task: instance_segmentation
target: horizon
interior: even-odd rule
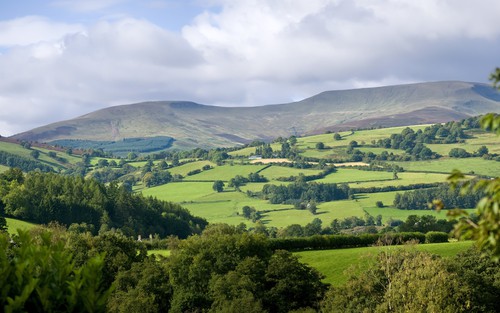
[[[325,91],[354,89],[436,81],[460,81],[486,83],[489,74],[497,66],[500,47],[500,22],[495,13],[500,10],[500,2],[492,0],[483,0],[471,3],[467,0],[412,3],[374,2],[363,0],[317,0],[298,3],[294,2],[207,0],[147,0],[50,0],[46,2],[27,0],[22,2],[4,3],[0,14],[0,64],[4,77],[0,83],[0,135],[6,136],[111,106],[161,99],[188,99],[194,102],[226,107],[249,106],[297,101]]]

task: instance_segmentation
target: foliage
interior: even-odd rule
[[[426,233],[426,239],[425,243],[435,243],[448,242],[449,238],[449,237],[448,233],[444,232],[431,231]]]
[[[262,190],[262,197],[270,202],[274,204],[281,203],[289,203],[294,201],[298,201],[302,202],[307,201],[312,201],[319,202],[346,199],[349,197],[349,188],[347,185],[327,184],[313,182],[311,183],[307,183],[303,181],[299,181],[286,186],[282,185],[278,186],[269,184],[265,185]]]
[[[390,245],[396,245],[411,241],[425,242],[425,234],[417,232],[402,232],[400,233],[370,234],[354,235],[316,235],[308,237],[302,237],[298,236],[277,238],[270,239],[270,243],[273,249],[281,249],[291,251],[316,250],[349,248],[370,246],[380,242]]]
[[[201,236],[193,236],[182,242],[177,249],[172,251],[169,263],[171,281],[173,289],[171,312],[200,311],[208,311],[217,312],[225,308],[235,308],[242,306],[239,310],[253,312],[260,311],[285,312],[304,307],[317,307],[319,301],[322,297],[325,287],[320,281],[321,277],[318,272],[309,267],[298,262],[297,258],[285,251],[272,251],[266,238],[260,235],[252,235],[226,225],[214,225],[207,228]]]
[[[143,312],[166,312],[169,310],[172,290],[169,280],[168,268],[165,263],[159,262],[153,257],[149,257],[140,262],[133,263],[129,269],[120,271],[116,277],[115,282],[115,290],[111,295],[108,302],[107,308],[109,312],[122,312],[126,313]]]
[[[449,233],[453,228],[454,223],[443,219],[437,220],[435,216],[429,215],[425,215],[419,216],[415,215],[411,215],[407,217],[406,221],[402,223],[398,226],[398,230],[402,232],[419,232],[426,233],[434,231]]]
[[[3,196],[1,204],[5,206],[5,215],[41,224],[56,221],[69,226],[74,223],[86,223],[94,226],[94,230],[105,230],[113,228],[118,228],[127,235],[139,235],[158,234],[163,237],[170,235],[175,235],[184,238],[193,233],[201,231],[206,225],[206,221],[200,218],[194,217],[186,210],[176,204],[145,197],[139,194],[132,194],[129,190],[114,183],[105,185],[94,180],[86,180],[81,177],[64,176],[50,173],[41,173],[33,172],[27,174],[22,183],[0,179],[0,192]]]
[[[483,195],[481,192],[463,192],[461,193],[459,189],[453,188],[446,184],[436,188],[423,189],[408,191],[402,194],[396,194],[394,201],[394,206],[399,209],[410,210],[427,209],[431,209],[430,205],[435,199],[439,199],[442,204],[442,208],[448,209],[455,208],[473,208]]]
[[[217,192],[222,192],[224,188],[225,185],[223,181],[219,180],[216,180],[213,184],[212,189]]]
[[[99,254],[86,260],[81,265],[75,265],[70,250],[66,249],[64,242],[58,238],[51,231],[43,230],[36,234],[21,231],[11,240],[5,233],[0,233],[0,281],[2,281],[2,290],[0,294],[0,300],[3,312],[17,312],[21,311],[34,312],[105,312],[106,302],[110,292],[109,285],[105,285],[103,278],[104,258]]]

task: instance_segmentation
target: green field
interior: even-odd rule
[[[213,163],[209,161],[194,161],[196,162],[191,162],[184,164],[180,166],[174,167],[168,170],[173,174],[179,174],[183,176],[184,177],[186,177],[189,172],[196,170],[201,170],[204,166],[209,165],[213,167],[217,166]]]
[[[370,171],[360,170],[353,168],[338,168],[336,172],[330,174],[323,178],[315,181],[321,183],[344,183],[355,182],[378,181],[389,180],[393,181],[393,172],[377,171]]]
[[[457,169],[461,170],[464,174],[472,173],[494,177],[500,176],[500,162],[492,160],[485,160],[481,158],[454,158],[444,157],[436,160],[431,160],[408,162],[390,162],[400,166],[409,171],[413,171],[417,172],[421,171],[443,173],[451,173],[452,170]]]
[[[312,175],[316,175],[322,172],[321,170],[315,169],[302,169],[289,167],[279,166],[273,165],[261,171],[259,174],[265,177],[270,180],[274,180],[281,177],[299,176],[299,174],[304,174],[305,176]]]
[[[223,166],[218,166],[210,170],[202,172],[198,174],[186,177],[185,180],[190,181],[196,180],[197,181],[213,181],[217,180],[228,181],[233,178],[237,175],[241,175],[245,177],[251,173],[255,173],[264,168],[266,165],[225,165]]]
[[[2,165],[0,165],[0,173],[7,171],[9,169],[11,169],[9,167]]]
[[[8,233],[12,234],[16,234],[18,229],[25,230],[29,229],[37,225],[31,223],[15,219],[11,218],[6,218]]]
[[[355,275],[367,269],[370,264],[374,262],[374,258],[380,251],[387,250],[401,249],[402,246],[385,246],[383,247],[372,247],[345,249],[310,251],[304,251],[295,253],[301,261],[315,268],[326,276],[324,282],[332,284],[334,286],[340,286],[346,283],[350,275]],[[455,242],[431,244],[423,244],[414,246],[419,250],[427,251],[445,257],[450,257],[468,249],[474,242],[468,241],[463,242]]]

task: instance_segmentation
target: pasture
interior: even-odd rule
[[[293,253],[298,256],[300,261],[309,265],[315,268],[325,276],[324,281],[334,286],[340,286],[346,283],[349,277],[360,273],[368,268],[375,260],[376,255],[382,251],[393,251],[397,249],[401,249],[405,246],[377,246],[373,247],[369,247],[345,249],[305,251]],[[445,257],[451,257],[468,249],[474,243],[471,241],[454,242],[430,244],[420,244],[411,246],[419,250],[425,251]]]
[[[444,157],[439,159],[407,162],[390,162],[399,165],[408,171],[423,172],[432,172],[450,174],[454,169],[458,169],[465,174],[476,174],[493,177],[497,177],[500,176],[500,162],[492,160],[486,160],[482,158],[475,157],[467,158],[456,158]]]
[[[31,223],[11,218],[5,218],[7,223],[7,230],[9,234],[16,234],[18,229],[25,230],[31,229],[32,228],[36,226],[36,224]]]

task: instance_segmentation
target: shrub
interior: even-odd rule
[[[437,243],[448,242],[449,237],[447,233],[443,232],[432,231],[425,234],[425,242],[428,243]]]

